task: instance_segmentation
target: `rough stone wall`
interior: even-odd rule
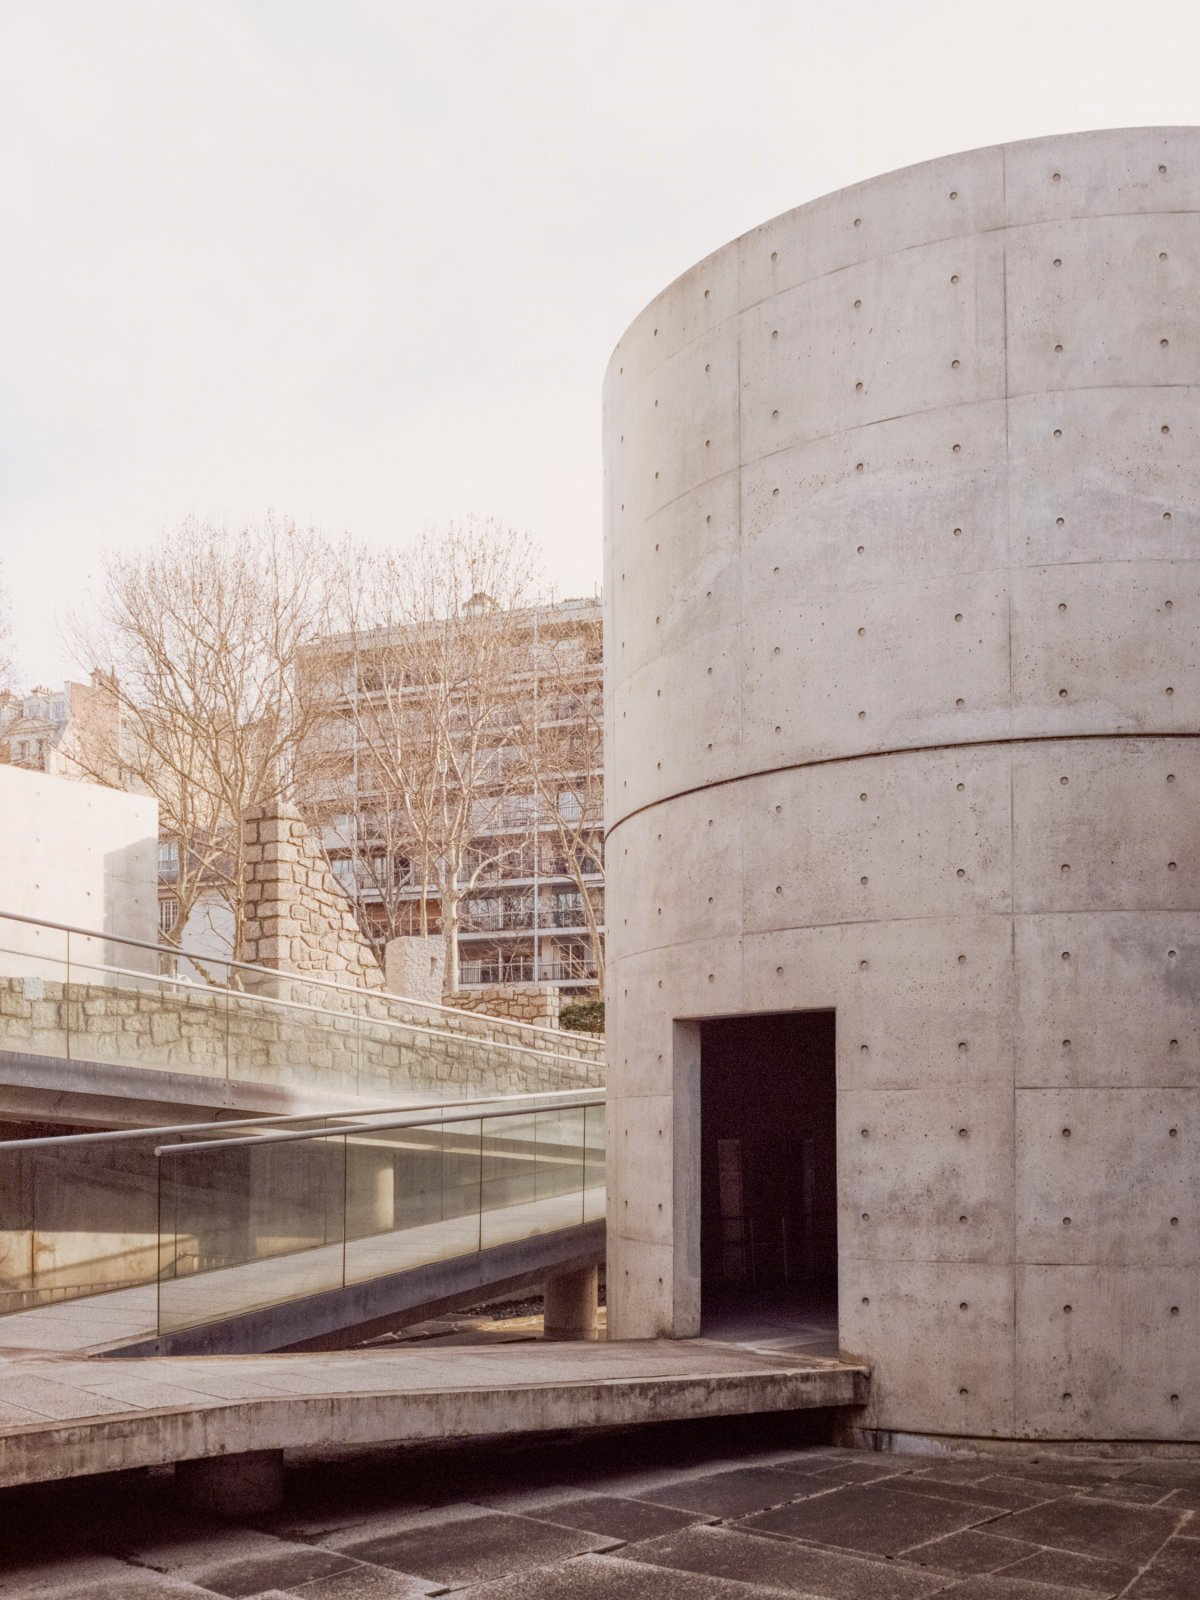
[[[445,1003],[464,1011],[478,1012],[546,1028],[559,1028],[560,996],[557,990],[549,986],[516,984],[489,986],[458,991],[454,994],[445,996]]]
[[[162,985],[148,981],[140,988],[53,982],[37,977],[0,979],[0,1048],[43,1056],[138,1066],[214,1079],[275,1084],[379,1104],[418,1098],[448,1098],[602,1086],[604,1079],[603,1044],[488,1017],[429,1009],[378,994],[335,991],[292,978],[285,994],[270,998],[190,984]]]
[[[350,901],[330,871],[317,838],[293,808],[276,805],[245,823],[246,855],[244,959],[249,963],[295,973],[318,975],[357,987],[381,989],[385,979],[369,943],[362,937]]]
[[[1200,130],[1163,128],[1057,137],[961,154],[856,185],[768,222],[686,272],[635,321],[615,351],[605,383],[609,975],[609,1329],[615,1337],[697,1332],[699,1315],[699,1017],[835,1009],[841,1347],[872,1362],[874,1424],[924,1434],[1185,1441],[1200,1439],[1200,743]]]
[[[438,1005],[442,1003],[445,962],[444,941],[440,935],[425,937],[412,935],[393,938],[386,945],[384,955],[385,984],[388,992],[402,997]]]

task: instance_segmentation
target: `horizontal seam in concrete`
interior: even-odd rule
[[[1073,214],[1069,216],[1018,221],[1007,218],[994,226],[949,233],[912,243],[890,251],[881,251],[793,282],[773,286],[767,294],[739,306],[727,316],[703,329],[674,347],[655,366],[648,368],[629,393],[633,392],[693,345],[717,332],[742,315],[782,296],[842,274],[918,251],[953,242],[962,242],[1028,228],[1061,226],[1066,223],[1132,218],[1200,215],[1200,208],[1192,205],[1176,208],[1156,208],[1150,211],[1126,211]],[[785,212],[754,229],[731,239],[673,280],[644,309],[625,330],[609,358],[609,367],[638,322],[652,320],[652,314],[681,281],[726,252],[753,238],[792,213]],[[802,203],[797,211],[831,197],[824,195]],[[849,189],[830,193],[851,193]]]
[[[984,406],[1008,406],[1013,400],[1079,393],[1102,393],[1117,390],[1144,390],[1153,394],[1172,389],[1189,391],[1200,388],[1196,383],[1134,384],[1114,382],[1099,384],[1064,385],[1056,388],[1047,387],[1028,391],[1006,392],[953,403],[937,404],[854,423],[825,433],[809,435],[742,461],[741,466],[753,466],[831,439],[858,434],[870,428],[944,412],[959,414]],[[700,482],[662,505],[664,509],[709,483],[729,475],[727,471]],[[1002,464],[1006,473],[1011,466],[1006,457]]]
[[[693,785],[649,801],[614,820],[606,830],[609,838],[626,822],[674,801],[753,780],[791,772],[855,763],[897,756],[920,755],[1016,746],[1094,742],[1133,742],[1147,740],[1199,740],[1200,731],[1186,730],[1162,730],[1047,734],[898,747],[825,757],[753,770]]]
[[[961,414],[982,406],[1009,406],[1014,400],[1039,399],[1049,396],[1143,390],[1150,395],[1172,390],[1188,392],[1200,389],[1198,383],[1111,383],[1067,385],[1025,391],[1003,392],[970,400],[928,406],[858,422],[823,433],[810,435],[780,446],[776,449],[746,458],[720,472],[695,481],[647,511],[641,520],[642,526],[688,497],[745,469],[836,438],[860,434],[865,430],[915,418],[933,416],[940,412]],[[1010,470],[1005,460],[1003,470]]]
[[[622,961],[668,949],[673,950],[706,945],[733,935],[744,942],[761,938],[775,939],[782,934],[793,932],[816,933],[829,929],[875,926],[906,926],[927,923],[955,923],[985,919],[1020,921],[1049,917],[1084,916],[1191,916],[1200,914],[1200,906],[1158,907],[1147,908],[1142,905],[1114,906],[1110,904],[1091,904],[1059,909],[1023,909],[1005,905],[995,909],[974,909],[961,912],[878,917],[867,915],[861,917],[764,927],[724,929],[684,939],[668,938],[661,943],[641,946],[618,958]],[[703,1020],[715,1013],[707,1012],[676,1016],[677,1021]]]
[[[1006,218],[994,226],[972,228],[966,231],[952,232],[911,243],[890,251],[884,250],[790,283],[775,286],[761,298],[750,301],[707,331],[715,331],[739,315],[793,292],[878,262],[895,260],[906,255],[945,244],[960,243],[1026,229],[1057,226],[1078,221],[1100,221],[1121,218],[1151,218],[1165,216],[1200,216],[1200,207],[1183,206],[1178,208],[1156,208],[1150,211],[1118,211],[1110,213],[1084,213],[1072,216],[1019,221]],[[648,375],[660,370],[663,365],[704,335],[699,333],[679,347]],[[712,253],[714,257],[752,237],[758,229],[749,234],[741,235]],[[765,229],[790,214],[786,212],[760,226]],[[673,283],[658,298],[670,293]],[[656,302],[651,302],[646,311],[652,311]],[[844,195],[851,190],[833,191]],[[867,179],[868,184],[879,180]]]

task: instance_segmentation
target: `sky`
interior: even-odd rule
[[[63,640],[66,614],[87,609],[109,551],[145,545],[191,516],[236,528],[273,512],[329,533],[402,546],[423,529],[472,515],[497,517],[534,535],[558,595],[595,593],[601,580],[600,385],[611,348],[643,305],[693,262],[771,216],[846,184],[958,149],[1085,128],[1200,122],[1200,10],[1188,3],[860,0],[843,3],[515,0],[327,0],[3,0],[0,4],[0,555],[18,684],[53,683],[80,671]]]

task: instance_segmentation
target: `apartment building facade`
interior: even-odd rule
[[[475,703],[447,744],[472,747],[470,769],[451,755],[439,780],[431,778],[427,708],[438,675],[420,671],[421,647],[382,632],[366,639],[334,639],[318,670],[337,672],[341,688],[335,735],[302,788],[336,876],[354,903],[361,926],[379,950],[390,937],[445,935],[448,853],[462,846],[452,894],[458,988],[537,983],[580,997],[600,994],[603,984],[604,896],[602,688],[603,663],[601,602],[585,598],[535,607],[492,620],[511,635],[496,673],[506,681],[463,686],[457,693]],[[439,801],[469,813],[465,840],[423,825]],[[424,795],[425,809],[403,802],[402,786],[444,785]],[[446,691],[440,714],[455,719],[454,692]],[[455,790],[459,783],[472,785],[469,796]]]
[[[0,696],[0,762],[54,775],[121,787],[120,722],[117,698],[111,680],[100,670],[93,671],[87,684],[69,681],[56,690],[42,685],[22,696],[7,692]]]

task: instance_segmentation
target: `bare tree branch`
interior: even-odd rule
[[[158,798],[161,840],[177,845],[178,931],[202,894],[215,892],[233,913],[234,959],[241,956],[244,918],[245,816],[264,802],[294,798],[299,755],[326,719],[318,677],[300,684],[300,658],[329,632],[326,577],[331,563],[328,548],[315,534],[271,517],[261,526],[229,531],[190,521],[149,552],[108,557],[93,617],[73,619],[69,635],[82,662],[106,662],[121,716],[118,746],[101,750],[98,760],[121,768],[122,782]]]

